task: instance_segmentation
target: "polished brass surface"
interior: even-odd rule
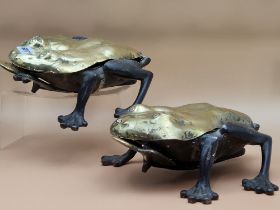
[[[10,53],[9,57],[13,64],[22,68],[33,71],[55,73],[72,73],[80,71],[97,63],[112,59],[132,59],[140,57],[142,54],[138,51],[131,48],[118,45],[105,40],[92,38],[82,39],[73,39],[73,38],[59,35],[61,36],[46,37],[36,36],[18,46]]]
[[[195,104],[191,104],[178,107],[151,106],[141,105],[135,105],[130,108],[129,112],[118,119],[111,125],[111,132],[114,138],[119,141],[119,139],[140,140],[146,140],[150,141],[159,140],[191,140],[200,136],[217,128],[221,128],[222,125],[226,123],[238,123],[247,126],[253,127],[253,123],[249,116],[233,110],[218,107],[205,103],[199,103]]]

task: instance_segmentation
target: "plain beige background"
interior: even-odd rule
[[[229,0],[198,1],[184,0],[171,1],[159,0],[122,0],[118,1],[106,0],[74,0],[46,1],[40,0],[12,1],[0,0],[0,59],[7,59],[8,52],[22,41],[38,34],[47,35],[55,34],[97,36],[134,47],[152,58],[152,63],[146,68],[154,72],[154,78],[144,104],[173,106],[198,102],[207,102],[241,111],[250,115],[254,121],[261,124],[261,132],[272,135],[274,142],[271,169],[271,180],[280,186],[279,124],[280,114],[278,109],[280,104],[280,30],[279,19],[280,1],[249,0],[245,1]],[[138,90],[138,84],[118,94],[92,97],[87,106],[86,117],[90,125],[77,132],[60,129],[56,119],[58,115],[70,113],[76,103],[72,93],[68,95],[41,91],[34,95],[15,94],[10,91],[29,91],[31,86],[13,82],[10,74],[0,71],[0,91],[6,93],[1,99],[1,104],[9,104],[5,118],[11,114],[7,125],[1,124],[1,136],[15,135],[19,128],[13,128],[13,122],[17,125],[24,122],[24,138],[0,151],[0,209],[7,210],[35,210],[150,209],[156,210],[185,209],[279,209],[280,202],[279,191],[273,196],[259,195],[242,190],[241,179],[254,177],[259,170],[261,156],[259,147],[246,146],[247,154],[242,157],[215,165],[212,175],[212,189],[220,194],[220,199],[209,206],[198,204],[192,205],[179,198],[179,191],[185,188],[190,188],[196,181],[197,171],[174,171],[152,168],[145,175],[141,171],[142,156],[138,156],[129,164],[121,168],[102,167],[100,163],[100,155],[121,153],[127,150],[112,140],[108,129],[113,120],[114,109],[118,106],[127,107],[134,99]],[[23,118],[12,113],[12,106],[24,108]]]

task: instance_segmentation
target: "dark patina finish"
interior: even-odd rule
[[[233,110],[217,107],[209,104],[202,103],[198,104],[191,104],[175,108],[167,107],[153,107],[142,105],[136,105],[131,107],[127,113],[115,121],[111,127],[111,133],[116,140],[130,149],[124,155],[102,156],[102,164],[106,165],[121,166],[128,162],[138,152],[142,154],[144,159],[142,171],[145,172],[152,166],[171,169],[186,170],[200,168],[199,178],[195,186],[190,189],[181,191],[181,198],[188,198],[190,203],[198,202],[209,204],[213,200],[218,200],[218,194],[212,191],[210,184],[210,170],[213,164],[245,154],[245,145],[260,145],[262,149],[262,164],[260,172],[255,178],[250,180],[245,179],[241,182],[245,190],[252,190],[258,193],[264,193],[268,195],[273,195],[274,191],[278,190],[278,186],[271,183],[269,179],[269,170],[271,154],[272,140],[270,136],[258,132],[259,125],[252,122],[249,116]]]
[[[14,74],[14,80],[26,83],[33,81],[32,93],[41,89],[60,92],[73,92],[78,93],[76,106],[71,114],[57,117],[62,128],[70,128],[77,131],[81,127],[88,126],[84,118],[84,112],[87,101],[90,95],[100,89],[110,87],[136,84],[138,79],[141,83],[139,92],[133,104],[137,104],[142,103],[151,82],[153,75],[150,71],[144,70],[143,67],[149,64],[151,59],[145,56],[140,52],[131,48],[115,44],[106,40],[89,38],[78,36],[73,37],[59,36],[48,37],[36,36],[31,39],[22,43],[21,45],[12,50],[9,56],[11,62],[0,62],[1,67]],[[124,109],[118,108],[115,111],[115,117],[118,117],[126,112],[128,108]]]

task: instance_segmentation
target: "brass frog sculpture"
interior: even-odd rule
[[[144,70],[143,67],[149,64],[151,59],[145,56],[140,52],[131,48],[115,44],[109,41],[79,36],[72,37],[60,36],[45,37],[41,36],[36,36],[31,39],[22,43],[21,45],[12,50],[9,56],[10,62],[6,62],[0,61],[0,66],[6,70],[14,74],[14,80],[26,83],[33,81],[32,93],[41,89],[60,92],[73,92],[78,93],[76,106],[71,114],[57,117],[62,128],[70,128],[75,131],[82,127],[88,126],[84,118],[84,112],[87,101],[91,94],[102,88],[135,84],[137,80],[141,81],[140,90],[133,104],[137,104],[142,103],[151,82],[153,75],[150,71]],[[127,111],[127,109],[116,108],[114,117],[118,117]]]
[[[272,195],[280,188],[269,181],[269,170],[272,144],[272,140],[270,136],[258,132],[259,125],[252,122],[249,116],[233,110],[218,107],[204,103],[192,104],[174,108],[168,107],[154,107],[142,105],[136,105],[130,108],[128,113],[122,116],[113,123],[111,127],[111,133],[114,139],[130,149],[124,155],[102,156],[102,164],[105,165],[121,166],[127,163],[138,152],[142,154],[144,161],[142,171],[146,172],[151,166],[172,169],[188,170],[199,168],[200,170],[198,181],[191,189],[186,190],[182,190],[180,194],[182,198],[188,198],[189,203],[200,202],[206,204],[210,204],[212,200],[218,200],[218,194],[212,191],[210,184],[210,171],[214,163],[241,156],[245,154],[245,150],[244,146],[248,144],[261,146],[262,152],[262,165],[259,173],[253,180],[245,179],[241,182],[245,190],[252,190],[258,193],[264,193],[268,195]]]

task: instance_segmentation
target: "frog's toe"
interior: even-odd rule
[[[212,202],[212,200],[218,200],[219,197],[217,193],[213,192],[209,187],[201,186],[203,187],[197,186],[194,187],[188,190],[182,190],[180,193],[181,198],[187,198],[189,203],[193,203],[200,202],[204,204],[211,204]]]
[[[110,166],[114,164],[114,156],[102,156],[101,158],[101,162],[103,166]]]
[[[63,123],[65,120],[66,116],[60,115],[58,117],[58,122],[62,124],[63,124]]]
[[[265,194],[269,195],[273,195],[275,191],[278,191],[279,189],[280,188],[276,185],[270,182],[268,178],[265,176],[258,176],[253,179],[249,180],[250,179],[243,179],[242,182],[242,186],[243,186],[245,190],[250,191],[254,191],[258,194],[264,193]]]
[[[128,109],[116,108],[115,111],[114,116],[115,118],[119,118],[120,117],[128,112]]]
[[[73,125],[69,128],[71,128],[71,130],[76,131],[78,131],[79,127],[77,125]]]
[[[67,127],[65,124],[61,123],[60,122],[60,126],[62,129],[66,129]]]
[[[102,156],[101,158],[101,162],[103,166],[110,166],[119,167],[125,164],[122,159],[122,156],[118,155],[113,155],[111,156]]]

